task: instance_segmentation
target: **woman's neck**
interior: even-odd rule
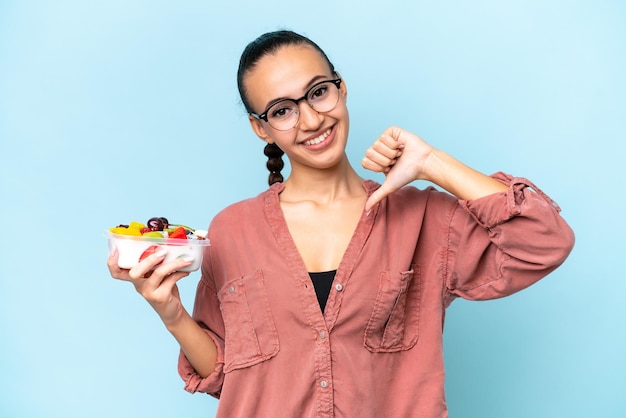
[[[285,188],[281,194],[281,201],[294,202],[305,200],[312,200],[321,204],[327,203],[331,203],[336,200],[358,197],[366,193],[362,185],[363,180],[355,171],[346,158],[341,163],[334,167],[327,169],[318,169],[299,167],[293,170],[288,178],[285,182]]]

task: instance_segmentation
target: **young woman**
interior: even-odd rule
[[[209,236],[213,245],[206,251],[192,316],[182,306],[175,283],[187,274],[176,271],[189,262],[181,260],[159,265],[165,254],[153,254],[131,270],[118,269],[116,253],[107,260],[113,277],[131,282],[154,308],[182,348],[178,368],[189,392],[201,391],[219,398],[218,417],[446,417],[442,339],[445,310],[456,297],[478,300],[503,297],[527,287],[557,268],[567,257],[575,241],[572,231],[560,216],[558,206],[528,180],[500,173],[488,177],[470,168],[411,133],[393,126],[385,131],[364,154],[362,167],[387,174],[382,186],[359,177],[345,155],[349,126],[346,84],[322,50],[309,39],[287,30],[264,34],[247,46],[241,58],[237,84],[254,133],[266,143],[271,187],[259,195],[226,208],[212,220]],[[428,180],[449,192],[405,186],[416,179]],[[283,151],[291,165],[291,173],[283,183],[281,173]]]

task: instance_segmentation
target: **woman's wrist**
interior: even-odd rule
[[[445,158],[449,156],[441,150],[434,148],[432,148],[429,154],[424,158],[424,162],[418,175],[417,180],[423,180],[428,181],[439,186],[444,187],[445,180],[446,168]]]
[[[166,319],[161,318],[166,328],[173,334],[185,328],[195,324],[197,327],[197,324],[185,309],[183,307],[178,313],[175,317]]]

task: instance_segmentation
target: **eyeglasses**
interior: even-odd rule
[[[257,119],[261,119],[267,122],[275,129],[282,131],[286,131],[295,127],[299,119],[299,103],[305,99],[311,108],[320,113],[329,112],[335,107],[339,99],[339,91],[341,82],[341,78],[331,80],[323,81],[316,84],[309,88],[304,96],[298,99],[282,99],[272,104],[262,114],[249,113]]]

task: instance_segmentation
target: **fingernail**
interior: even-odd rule
[[[189,255],[184,255],[186,256],[181,257],[182,260],[186,262],[192,262],[196,259],[194,257]]]
[[[162,248],[158,250],[154,253],[157,257],[164,257],[167,253],[168,252],[164,249]]]

